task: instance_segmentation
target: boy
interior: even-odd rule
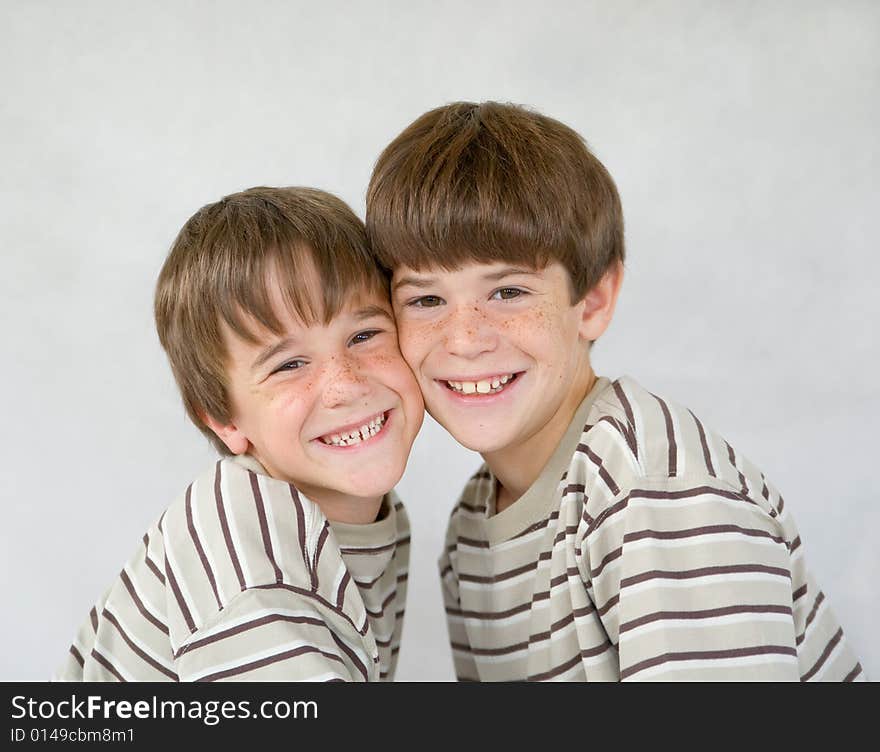
[[[252,188],[200,209],[182,228],[159,275],[155,301],[156,325],[190,417],[225,457],[194,481],[149,530],[140,546],[82,626],[58,679],[87,681],[342,680],[391,680],[395,668],[405,602],[409,540],[408,519],[394,492],[424,413],[416,382],[398,350],[385,279],[372,263],[362,223],[342,201],[322,191],[302,188]]]
[[[462,680],[791,679],[852,680],[863,676],[824,597],[807,570],[789,506],[759,470],[688,411],[645,390],[633,380],[597,378],[590,365],[590,347],[611,321],[623,274],[624,249],[621,204],[611,177],[574,131],[558,122],[515,105],[459,103],[429,111],[410,125],[381,153],[366,198],[368,233],[381,263],[393,272],[392,297],[402,352],[420,383],[427,409],[461,444],[482,454],[486,464],[470,479],[451,517],[440,569],[456,673]]]

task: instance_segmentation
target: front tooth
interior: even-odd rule
[[[491,386],[491,382],[486,380],[482,380],[478,382],[477,381],[476,390],[478,393],[485,394],[489,393]]]
[[[473,382],[462,382],[462,392],[465,394],[474,394],[477,390],[477,385]]]

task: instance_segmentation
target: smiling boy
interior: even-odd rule
[[[392,275],[392,298],[402,352],[418,379],[429,412],[463,445],[481,453],[485,463],[467,484],[451,516],[440,570],[456,674],[465,680],[788,679],[850,680],[864,677],[825,598],[806,567],[801,543],[788,504],[758,469],[688,411],[645,390],[633,380],[598,378],[591,367],[590,348],[610,324],[623,277],[624,245],[621,203],[610,175],[577,134],[562,123],[514,105],[459,102],[430,111],[409,125],[379,156],[367,195],[367,226],[375,253]]]
[[[386,282],[371,260],[362,223],[341,200],[321,191],[302,188],[252,188],[202,208],[182,228],[159,275],[155,303],[156,325],[190,417],[225,456],[203,474],[165,511],[83,625],[57,678],[84,681],[345,680],[391,680],[395,669],[405,603],[409,541],[407,516],[394,491],[423,418],[423,404],[413,376],[399,353]]]

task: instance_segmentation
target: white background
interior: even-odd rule
[[[178,227],[201,205],[251,185],[312,185],[336,192],[362,216],[366,183],[380,149],[421,112],[449,101],[493,99],[529,104],[579,130],[619,183],[627,225],[628,270],[615,322],[593,350],[597,373],[613,377],[629,373],[649,389],[687,405],[760,466],[782,491],[799,525],[807,557],[870,677],[880,676],[880,647],[877,643],[880,508],[876,467],[880,350],[876,336],[880,173],[880,5],[870,2],[373,2],[256,2],[1,2],[0,7],[0,212],[2,351],[2,568],[1,679],[45,679],[59,666],[80,623],[157,515],[214,456],[206,441],[188,424],[154,331],[151,306],[154,280]],[[453,497],[479,461],[427,420],[400,488],[413,524],[410,590],[398,679],[452,679],[435,564]]]

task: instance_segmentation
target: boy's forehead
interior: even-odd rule
[[[535,266],[517,261],[501,260],[497,261],[470,261],[464,264],[453,267],[447,267],[435,264],[423,266],[416,269],[403,265],[396,267],[393,273],[392,286],[397,287],[407,284],[413,284],[417,286],[424,281],[452,277],[469,277],[491,281],[518,274],[525,274],[543,277],[548,265]]]
[[[331,295],[324,288],[319,274],[312,263],[300,264],[294,275],[272,264],[267,268],[261,285],[250,295],[230,307],[224,307],[225,312],[221,317],[222,334],[228,351],[260,347],[284,337],[291,340],[305,337],[314,329],[332,327],[333,323],[356,324],[373,316],[384,316],[394,320],[386,285],[382,290],[372,289],[366,280],[361,286]]]
[[[322,296],[313,292],[309,294],[309,307],[310,315],[304,317],[290,298],[281,287],[269,291],[271,311],[284,332],[276,332],[260,323],[252,314],[242,311],[242,316],[248,328],[260,341],[281,333],[288,334],[294,331],[304,331],[314,328],[325,328],[337,321],[356,322],[375,316],[393,317],[390,301],[387,295],[376,293],[365,288],[350,292],[337,310],[328,313],[326,300]],[[304,297],[300,291],[300,301]]]
[[[293,280],[271,273],[267,275],[266,289],[273,311],[277,315],[286,311],[301,319],[295,301],[300,301],[316,319],[332,318],[357,308],[373,305],[390,309],[390,303],[386,285],[382,291],[371,289],[366,281],[356,288],[347,290],[343,295],[342,303],[338,311],[331,311],[329,317],[327,312],[328,295],[317,272],[312,269],[305,272]]]

